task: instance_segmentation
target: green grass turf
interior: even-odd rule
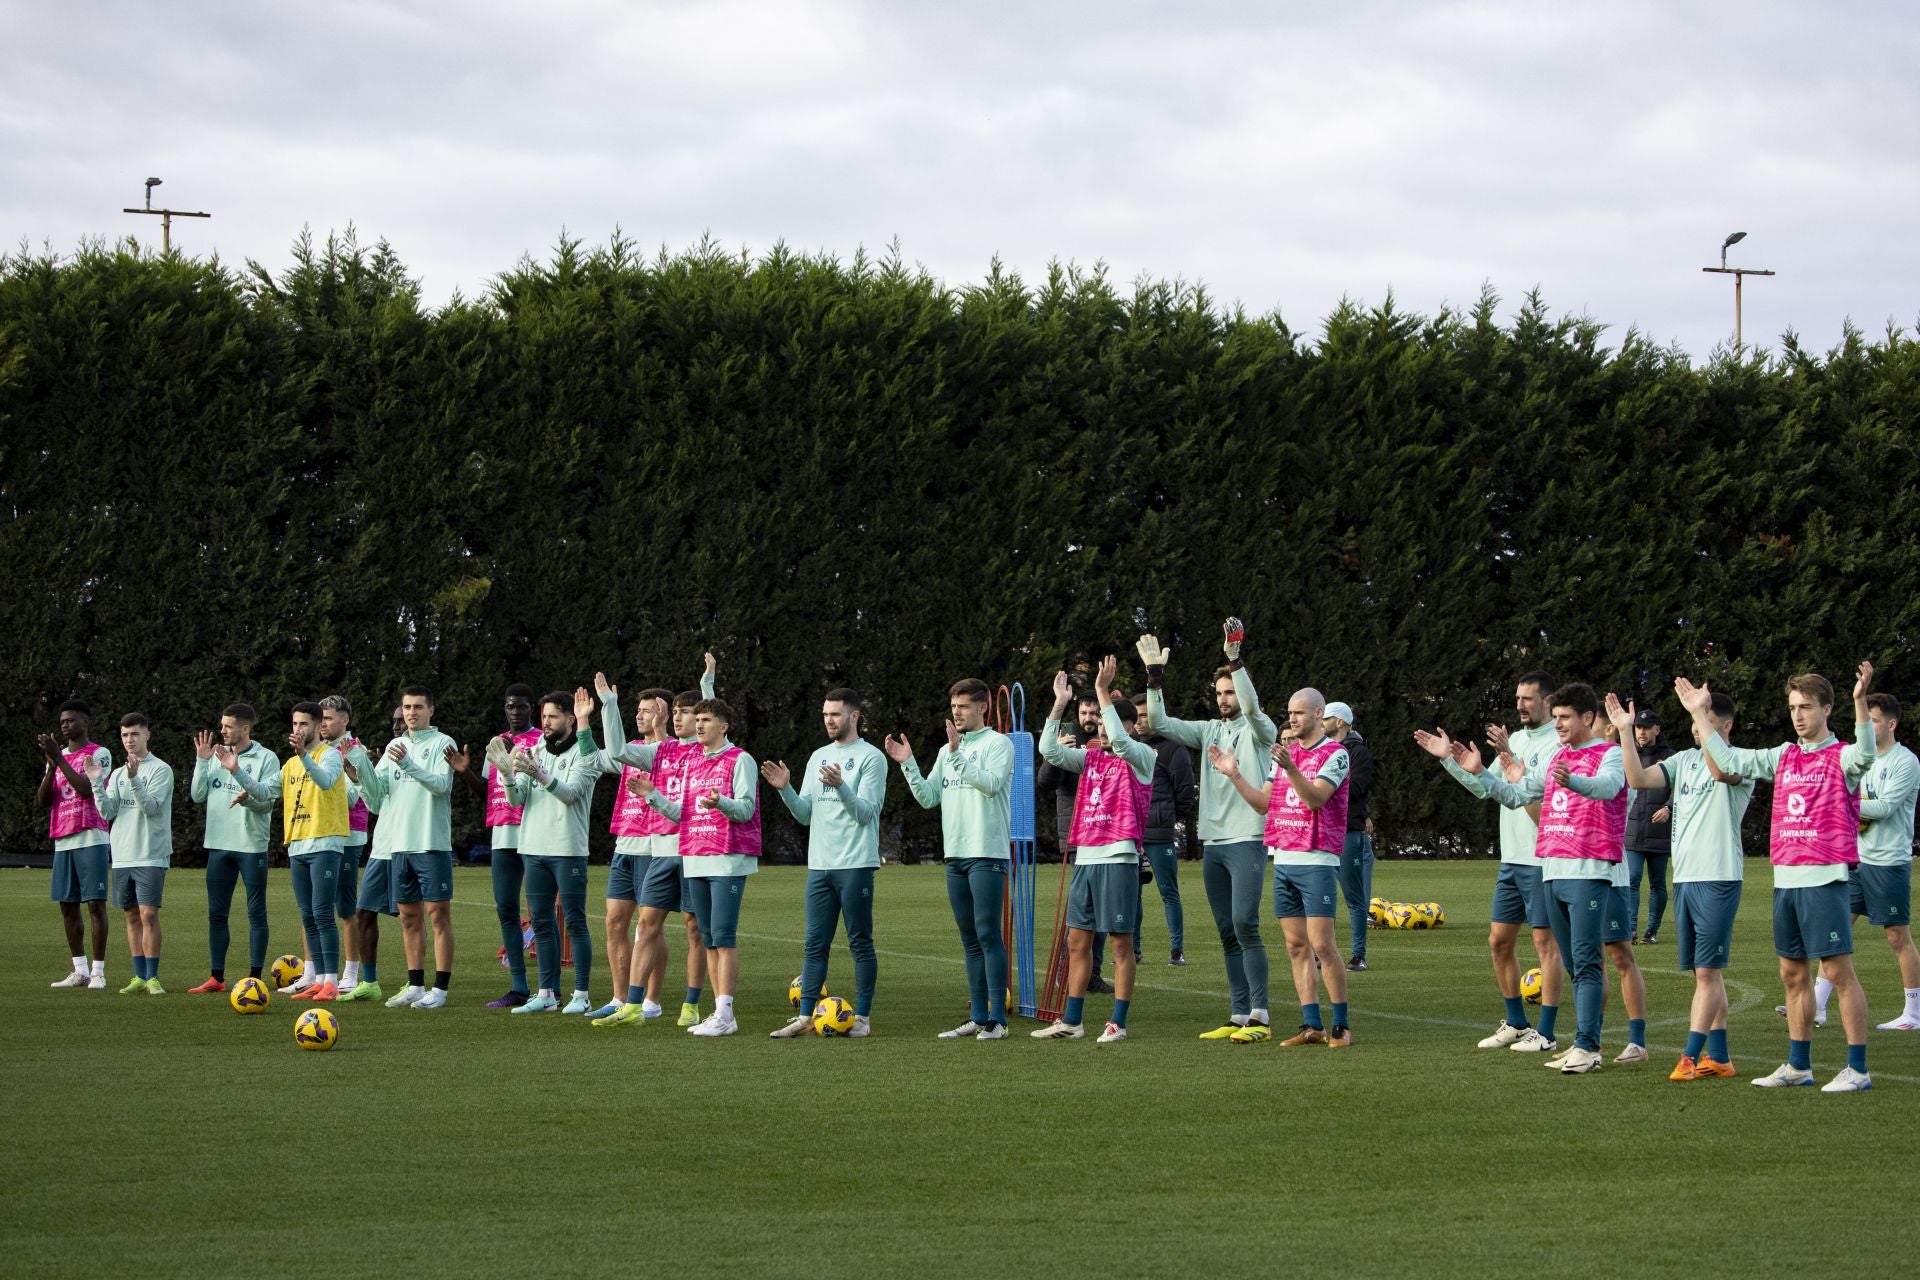
[[[1573,1079],[1542,1070],[1534,1057],[1472,1047],[1501,1016],[1483,945],[1493,864],[1382,863],[1376,893],[1445,904],[1450,924],[1436,933],[1372,933],[1372,972],[1353,978],[1355,1048],[1345,1052],[1197,1042],[1225,1011],[1223,971],[1194,864],[1184,864],[1190,965],[1166,966],[1164,922],[1148,889],[1148,951],[1127,1044],[1034,1043],[1024,1022],[998,1045],[932,1039],[965,1014],[964,977],[939,868],[885,868],[878,885],[879,995],[868,1041],[770,1041],[800,959],[802,871],[772,868],[751,882],[742,922],[741,1035],[701,1042],[668,1025],[597,1031],[579,1019],[513,1017],[479,1007],[504,987],[485,869],[456,872],[454,1004],[434,1015],[341,1005],[342,1042],[325,1055],[296,1050],[284,999],[258,1018],[234,1015],[221,998],[179,995],[205,975],[201,872],[175,870],[167,890],[164,998],[47,989],[66,963],[44,871],[0,873],[0,1053],[9,1086],[3,1271],[9,1275],[487,1274],[942,1275],[1081,1273],[1163,1276],[1189,1269],[1393,1273],[1835,1274],[1900,1254],[1920,1093],[1920,1035],[1872,1034],[1875,1091],[1850,1097],[1749,1087],[1784,1056],[1764,865],[1752,865],[1730,976],[1737,1081],[1670,1084],[1690,990],[1666,944],[1646,950],[1654,1062]],[[1876,1021],[1896,1011],[1899,977],[1878,931],[1860,930],[1860,964]],[[297,926],[285,871],[272,875],[273,951],[297,950]],[[1816,1037],[1815,1066],[1823,1082],[1844,1062],[1837,1018]],[[387,925],[382,951],[389,992],[403,979],[397,926]],[[1275,1021],[1295,1020],[1283,958],[1275,946]],[[114,989],[131,975],[117,912],[108,966]],[[836,945],[829,986],[851,991],[844,943]],[[1058,872],[1042,867],[1043,938]],[[1605,1040],[1611,1054],[1625,1039],[1616,1001]],[[236,901],[236,960],[245,962],[245,921]],[[1086,1018],[1097,1031],[1108,1001],[1094,997]]]

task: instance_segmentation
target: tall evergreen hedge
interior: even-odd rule
[[[1118,651],[1137,687],[1131,640],[1145,627],[1172,641],[1171,703],[1201,716],[1223,615],[1247,619],[1249,667],[1271,706],[1306,682],[1353,704],[1379,761],[1375,814],[1385,853],[1484,853],[1493,818],[1410,745],[1410,728],[1439,723],[1463,733],[1507,714],[1515,674],[1536,665],[1663,706],[1683,737],[1669,682],[1682,671],[1735,695],[1748,741],[1784,738],[1783,677],[1803,668],[1844,676],[1864,656],[1904,695],[1916,618],[1915,451],[1920,345],[1901,332],[1695,368],[1680,351],[1549,311],[1534,295],[1503,325],[1493,297],[1432,317],[1346,304],[1311,338],[1180,285],[1057,267],[1033,283],[1003,270],[956,289],[898,261],[694,250],[646,259],[622,238],[591,251],[571,241],[500,276],[486,296],[427,310],[396,254],[347,237],[299,245],[280,273],[104,247],[0,262],[0,568],[7,583],[0,677],[0,850],[44,849],[33,740],[69,693],[90,699],[102,741],[123,709],[147,711],[160,755],[190,770],[189,736],[235,699],[262,708],[261,739],[280,749],[294,700],[344,690],[376,738],[403,682],[436,688],[442,727],[476,742],[493,728],[506,682],[572,689],[602,667],[626,688],[690,685],[710,647],[748,749],[797,764],[817,742],[820,693],[845,682],[868,693],[870,733],[905,729],[929,759],[950,680],[1025,681],[1035,730],[1053,670]],[[888,812],[909,858],[935,850],[938,825],[894,784]],[[182,792],[177,847],[191,857],[200,822]],[[767,815],[776,844],[795,836],[776,802]],[[478,809],[461,796],[456,827],[477,827]]]

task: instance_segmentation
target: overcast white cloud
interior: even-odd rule
[[[1920,247],[1911,233],[1920,196],[1920,11],[1907,4],[1101,4],[611,3],[57,4],[0,0],[8,74],[0,79],[0,235],[63,252],[87,236],[158,238],[158,226],[121,214],[153,173],[167,203],[217,216],[174,226],[186,250],[281,267],[302,225],[389,239],[434,301],[482,291],[493,274],[568,233],[599,243],[618,226],[645,246],[685,247],[707,234],[758,253],[776,241],[846,256],[898,239],[905,255],[956,285],[979,279],[994,256],[1032,277],[1055,257],[1191,281],[1311,332],[1342,296],[1424,310],[1472,302],[1487,282],[1512,303],[1537,284],[1550,304],[1705,353],[1731,330],[1730,284],[1700,274],[1729,230],[1751,232],[1732,260],[1781,272],[1747,289],[1746,337],[1767,344],[1789,327],[1825,348],[1848,318],[1871,332],[1920,317]]]

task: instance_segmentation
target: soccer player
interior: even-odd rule
[[[1351,1047],[1345,973],[1337,948],[1334,914],[1339,862],[1346,838],[1351,760],[1345,747],[1326,734],[1326,700],[1316,688],[1298,689],[1288,701],[1288,738],[1270,751],[1279,773],[1256,788],[1241,773],[1237,758],[1217,745],[1208,747],[1208,763],[1234,785],[1244,802],[1266,817],[1262,843],[1274,863],[1274,912],[1282,927],[1303,1019],[1296,1034],[1281,1042],[1283,1046],[1320,1045]],[[1269,1026],[1252,1020],[1229,1037],[1233,1044],[1259,1043],[1271,1037]],[[1322,1022],[1315,962],[1326,982],[1331,1011],[1331,1027]]]
[[[1369,744],[1354,726],[1354,711],[1346,702],[1335,702],[1328,704],[1322,724],[1327,736],[1345,748],[1349,757],[1347,826],[1340,858],[1338,878],[1341,894],[1347,905],[1352,936],[1347,971],[1367,972],[1366,950],[1370,913],[1372,876],[1375,862],[1369,810],[1373,775],[1373,759]]]
[[[382,830],[390,830],[393,895],[400,916],[408,976],[407,984],[385,1007],[436,1010],[447,1004],[454,950],[450,918],[452,871],[450,800],[456,745],[432,725],[434,702],[430,689],[415,685],[403,689],[401,707],[407,733],[390,744],[369,778],[379,796]],[[435,963],[433,986],[425,986],[425,923],[431,922]]]
[[[112,769],[109,750],[89,740],[90,710],[84,702],[70,698],[58,708],[59,737],[44,733],[36,740],[47,762],[37,793],[37,803],[50,811],[49,832],[54,848],[49,897],[59,905],[72,965],[68,974],[50,987],[105,989],[106,906],[110,867],[110,832],[94,801],[90,774]],[[92,925],[92,959],[90,968],[79,909],[85,903]]]
[[[1632,790],[1628,817],[1626,862],[1629,875],[1629,925],[1636,930],[1643,873],[1648,877],[1648,923],[1644,934],[1629,940],[1638,945],[1656,943],[1668,901],[1667,889],[1672,832],[1670,795],[1663,786]],[[1658,712],[1652,708],[1640,708],[1630,729],[1616,727],[1625,755],[1635,755],[1648,770],[1673,753],[1663,737]]]
[[[195,734],[196,763],[190,783],[190,799],[206,806],[205,838],[210,977],[187,993],[200,994],[225,992],[225,964],[231,941],[230,910],[236,885],[244,881],[249,932],[250,976],[261,978],[266,963],[269,935],[266,895],[271,813],[281,791],[281,764],[276,754],[251,738],[256,712],[246,703],[233,703],[221,712],[218,746],[211,730]]]
[[[1478,1042],[1479,1049],[1506,1048],[1518,1052],[1557,1053],[1556,1026],[1563,988],[1563,961],[1550,924],[1551,916],[1543,890],[1540,861],[1536,854],[1538,807],[1503,809],[1498,818],[1501,862],[1491,903],[1489,949],[1498,987],[1505,1004],[1506,1016],[1490,1035]],[[1511,732],[1500,726],[1488,726],[1487,737],[1496,752],[1503,779],[1515,784],[1558,749],[1559,740],[1546,704],[1555,680],[1546,672],[1537,670],[1525,673],[1516,681],[1515,707],[1522,727]],[[1516,952],[1521,923],[1528,923],[1542,978],[1541,1011],[1538,1027],[1530,1026],[1520,992],[1521,973]]]
[[[350,733],[351,705],[344,696],[336,693],[318,700],[322,710],[320,737],[341,754],[348,790],[348,832],[342,847],[335,908],[338,919],[343,970],[338,985],[341,1000],[349,1000],[360,983],[361,971],[354,920],[358,899],[359,873],[369,834],[370,812],[360,780],[372,771],[373,765],[362,744]]]
[[[379,915],[397,916],[392,860],[394,828],[388,823],[374,822],[367,861],[359,884],[352,925],[360,967],[359,980],[352,989],[341,992],[341,1001],[382,1001],[385,995],[377,974]],[[377,781],[377,764],[363,771],[363,799],[373,817],[378,818],[384,797]],[[398,706],[392,712],[391,738],[398,739],[406,732],[404,718]],[[346,767],[352,767],[351,757]]]
[[[1189,749],[1147,728],[1147,694],[1135,694],[1136,721],[1132,727],[1143,743],[1155,751],[1157,760],[1152,797],[1144,834],[1145,851],[1163,907],[1169,938],[1169,966],[1184,966],[1184,909],[1178,883],[1180,848],[1185,836],[1179,824],[1191,826],[1197,814],[1198,786]],[[1144,929],[1144,916],[1135,937],[1137,949]]]
[[[1010,787],[1014,749],[1007,738],[984,724],[991,694],[985,682],[969,677],[951,685],[945,744],[938,750],[932,770],[923,776],[905,735],[886,737],[883,750],[901,769],[914,799],[924,808],[940,807],[948,898],[963,946],[970,1003],[968,1020],[938,1035],[942,1039],[972,1038],[988,1041],[1005,1038],[1008,953],[1001,926],[1010,862]]]
[[[283,826],[295,896],[311,960],[312,982],[290,993],[293,999],[331,1001],[338,998],[338,934],[336,915],[340,855],[349,829],[347,784],[342,753],[320,735],[323,710],[314,702],[299,702],[291,710],[290,757],[282,767]]]
[[[1637,790],[1667,789],[1671,821],[1672,902],[1681,970],[1693,973],[1695,985],[1686,1049],[1668,1079],[1684,1081],[1735,1076],[1725,1031],[1728,1007],[1724,975],[1742,889],[1743,853],[1740,826],[1754,790],[1754,781],[1723,773],[1699,748],[1700,726],[1692,726],[1697,746],[1647,764],[1640,752],[1622,752],[1628,786]],[[1714,692],[1708,717],[1715,731],[1730,739],[1736,709],[1730,697]],[[1636,721],[1635,708],[1610,693],[1605,702],[1609,718],[1624,737]]]
[[[173,772],[165,762],[149,754],[150,725],[146,716],[133,711],[119,721],[125,764],[107,773],[93,757],[86,760],[97,812],[110,824],[112,899],[124,912],[135,977],[120,993],[166,994],[159,981],[162,934],[159,915],[172,847]]]
[[[806,886],[806,925],[799,1015],[769,1034],[775,1039],[811,1034],[812,1014],[827,973],[829,953],[837,927],[843,920],[854,967],[855,1021],[850,1037],[867,1037],[877,974],[877,959],[872,936],[874,878],[880,864],[879,826],[888,770],[882,751],[859,736],[863,700],[854,690],[843,688],[828,692],[822,703],[822,720],[830,741],[810,754],[797,792],[785,761],[770,761],[761,766],[762,777],[774,788],[795,820],[808,829],[808,872]]]
[[[1200,1034],[1202,1039],[1225,1040],[1249,1024],[1269,1025],[1267,953],[1260,932],[1260,909],[1267,864],[1262,839],[1264,827],[1260,815],[1243,803],[1232,782],[1215,768],[1201,769],[1198,833],[1203,845],[1202,880],[1224,952],[1231,1013],[1224,1025]],[[1242,776],[1258,787],[1266,782],[1269,750],[1278,739],[1278,728],[1260,708],[1257,693],[1240,657],[1245,627],[1232,617],[1223,624],[1225,664],[1214,672],[1213,688],[1219,718],[1201,722],[1176,719],[1165,714],[1163,679],[1169,651],[1151,634],[1140,637],[1136,648],[1147,670],[1148,729],[1190,748],[1218,747],[1236,757]]]
[[[1838,1093],[1872,1088],[1867,1066],[1867,1002],[1852,965],[1852,930],[1849,912],[1848,867],[1858,861],[1859,787],[1878,755],[1875,728],[1865,701],[1874,670],[1870,662],[1860,663],[1853,691],[1856,741],[1844,747],[1827,727],[1835,699],[1832,684],[1817,673],[1798,674],[1787,681],[1787,703],[1797,740],[1766,749],[1732,748],[1711,721],[1711,689],[1680,677],[1674,685],[1683,705],[1692,715],[1705,752],[1723,772],[1773,783],[1769,854],[1774,870],[1773,923],[1789,1027],[1789,1061],[1752,1084],[1768,1088],[1812,1085],[1811,1038],[1814,1018],[1813,971],[1816,967],[1840,993],[1842,1018],[1848,1041],[1847,1064],[1822,1090]]]
[[[1070,838],[1076,853],[1066,912],[1068,961],[1066,1005],[1059,1020],[1029,1033],[1039,1039],[1082,1039],[1083,1005],[1093,971],[1093,942],[1096,931],[1112,938],[1115,968],[1113,1009],[1097,1044],[1123,1042],[1138,965],[1133,945],[1141,902],[1138,866],[1157,758],[1152,748],[1133,739],[1128,728],[1138,716],[1130,700],[1116,700],[1112,690],[1118,659],[1107,655],[1096,668],[1095,689],[1100,715],[1096,733],[1079,749],[1060,743],[1060,720],[1073,698],[1067,672],[1058,672],[1054,680],[1055,703],[1040,738],[1041,754],[1053,767],[1079,776]]]
[[[490,834],[490,866],[493,894],[503,947],[503,959],[510,974],[510,990],[485,1006],[489,1008],[518,1008],[529,999],[520,899],[525,868],[518,848],[523,816],[508,795],[515,754],[534,748],[541,738],[541,729],[533,727],[534,693],[530,686],[518,683],[507,686],[502,704],[507,730],[489,741],[481,770],[477,774],[471,767],[470,751],[464,747],[449,758],[455,773],[485,804],[485,822]],[[550,906],[529,897],[530,916],[551,915]]]
[[[540,981],[539,992],[512,1009],[515,1014],[556,1010],[561,965],[554,913],[546,905],[558,897],[571,944],[575,988],[563,1014],[585,1014],[591,1008],[589,993],[592,965],[591,932],[585,917],[587,885],[588,827],[595,783],[600,774],[599,751],[591,736],[594,697],[582,686],[570,700],[563,692],[551,692],[540,698],[540,740],[532,747],[516,748],[506,788],[509,802],[523,814],[520,847],[532,917]]]
[[[1876,732],[1876,761],[1862,782],[1858,847],[1860,863],[1849,871],[1851,915],[1883,928],[1902,975],[1904,1003],[1901,1015],[1878,1026],[1879,1030],[1920,1031],[1920,960],[1911,935],[1911,888],[1916,792],[1920,792],[1920,759],[1895,739],[1901,713],[1898,701],[1890,694],[1876,693],[1867,698],[1868,713]],[[1823,1021],[1831,984],[1823,977],[1816,982],[1816,1020]]]
[[[655,827],[666,829],[666,819],[647,804],[646,799],[624,783],[634,766],[617,762],[612,754],[621,744],[617,708],[610,726],[616,731],[597,757],[600,772],[619,777],[609,828],[615,839],[605,899],[605,938],[613,992],[607,1004],[588,1013],[594,1025],[623,1025],[662,1013],[657,997],[660,975],[652,974],[655,997],[648,1012],[646,990],[649,964],[641,964],[640,998],[629,1002],[622,998],[634,985],[636,916],[652,861],[651,844]],[[635,737],[626,743],[630,747],[666,742],[672,692],[658,687],[640,691],[634,718]],[[638,1017],[617,1023],[612,1021],[628,1002],[639,1007]],[[665,948],[657,921],[648,945]]]
[[[1538,802],[1541,814],[1536,849],[1541,862],[1542,889],[1560,953],[1568,958],[1576,992],[1576,1038],[1574,1047],[1548,1063],[1568,1075],[1583,1074],[1601,1066],[1599,1043],[1604,1021],[1605,988],[1602,960],[1604,923],[1612,898],[1612,866],[1622,861],[1627,797],[1620,749],[1594,732],[1600,703],[1589,685],[1574,682],[1555,691],[1547,700],[1561,747],[1514,783],[1486,772],[1478,747],[1451,741],[1444,732],[1415,731],[1414,739],[1473,794],[1516,810]]]
[[[593,1026],[630,1026],[661,1015],[660,995],[668,958],[663,922],[670,911],[683,913],[687,941],[686,990],[677,1025],[688,1029],[703,1021],[698,1011],[706,974],[706,950],[685,880],[679,846],[686,766],[701,754],[694,732],[695,710],[702,700],[713,696],[717,662],[709,651],[699,690],[672,696],[663,689],[643,690],[635,723],[641,737],[623,744],[617,690],[601,672],[595,675],[607,745],[602,752],[606,772],[619,763],[621,770],[613,820],[617,852],[634,856],[637,930],[627,972],[614,969],[614,983],[627,982],[626,998],[615,1012],[596,1014]],[[671,715],[672,737],[667,734],[663,717]]]

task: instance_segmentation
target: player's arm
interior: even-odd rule
[[[148,818],[155,818],[160,815],[164,802],[173,785],[173,774],[170,766],[154,757],[149,756],[143,763],[144,767],[136,778],[130,778],[129,782],[136,804]]]
[[[410,750],[397,763],[399,768],[431,794],[438,796],[447,796],[451,794],[453,773],[451,763],[443,753],[430,751],[423,753]],[[423,762],[419,757],[423,754],[429,758]]]
[[[838,794],[856,823],[863,825],[877,821],[884,804],[887,770],[870,768],[863,771],[857,787],[848,784],[843,777],[837,788]]]
[[[1351,767],[1350,754],[1343,750],[1330,757],[1312,779],[1306,778],[1293,759],[1290,751],[1280,751],[1278,762],[1286,775],[1287,781],[1306,807],[1316,811],[1323,807],[1349,775]]]
[[[1040,754],[1047,764],[1060,771],[1077,774],[1083,771],[1086,753],[1085,749],[1066,745],[1059,740],[1063,736],[1061,722],[1057,714],[1046,720],[1040,738]]]
[[[1279,731],[1274,721],[1261,709],[1254,685],[1244,667],[1236,664],[1231,677],[1242,711],[1253,731],[1255,741],[1263,748],[1271,747],[1278,739]]]
[[[1208,746],[1206,750],[1210,767],[1227,779],[1245,802],[1257,812],[1264,814],[1270,809],[1271,781],[1259,787],[1253,786],[1240,770],[1237,758],[1232,752],[1225,750],[1216,744]]]
[[[905,734],[887,736],[884,742],[885,754],[899,766],[915,800],[924,808],[931,809],[941,805],[945,764],[948,752],[944,746],[937,752],[931,775],[922,775]]]
[[[1920,790],[1920,769],[1910,757],[1898,757],[1890,764],[1885,777],[1879,786],[1880,796],[1871,799],[1862,794],[1860,801],[1860,812],[1862,817],[1876,820],[1891,817],[1913,807]]]
[[[120,808],[120,801],[115,783],[116,773],[103,770],[98,778],[89,782],[88,787],[94,798],[95,805],[102,818],[109,823],[113,822]]]
[[[731,822],[740,823],[751,821],[757,809],[758,766],[749,754],[743,750],[736,759],[729,793],[716,797],[716,806]]]
[[[1582,775],[1569,772],[1562,783],[1575,793],[1590,799],[1605,801],[1614,799],[1627,784],[1623,764],[1624,751],[1615,743],[1603,755],[1601,763],[1592,775]]]
[[[322,791],[330,790],[343,777],[342,756],[336,751],[326,755],[324,744],[317,741],[303,753],[302,758],[309,776],[317,788]]]
[[[760,766],[762,778],[774,789],[789,812],[801,826],[810,826],[813,809],[811,797],[797,791],[793,788],[791,771],[784,761],[768,761]],[[816,752],[809,760],[806,767],[810,775],[818,775],[820,753]]]
[[[1871,684],[1873,668],[1871,663],[1863,662],[1858,667],[1856,683],[1853,689],[1853,704],[1855,716],[1855,742],[1842,750],[1842,770],[1850,781],[1857,783],[1871,767],[1877,756],[1877,742],[1866,704],[1866,697]]]
[[[1629,752],[1622,749],[1621,755],[1626,785],[1633,790],[1654,790],[1669,785],[1667,774],[1663,767],[1664,762],[1656,762],[1650,766],[1641,764],[1638,750]],[[1632,700],[1623,705],[1614,693],[1607,692],[1604,702],[1604,714],[1619,732],[1620,744],[1632,742],[1633,725],[1637,706]]]
[[[1012,771],[1013,755],[1010,741],[1004,735],[994,735],[979,749],[977,762],[949,755],[945,763],[958,782],[990,796],[1001,794],[1009,786]]]
[[[212,770],[219,767],[215,762],[212,753],[212,733],[203,730],[195,735],[196,757],[194,768],[190,777],[189,790],[190,800],[197,804],[205,804],[209,795]]]

